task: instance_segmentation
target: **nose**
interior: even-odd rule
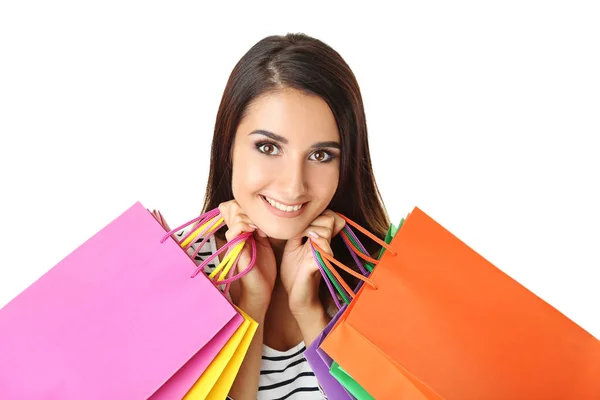
[[[281,193],[287,197],[283,201],[293,202],[305,195],[307,191],[306,172],[302,163],[290,162],[284,168],[279,177]]]

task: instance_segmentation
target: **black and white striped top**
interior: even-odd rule
[[[297,400],[323,400],[327,398],[320,388],[317,380],[312,370],[304,357],[305,344],[302,342],[287,351],[278,351],[263,344],[263,350],[258,392],[258,400],[282,400],[286,399]],[[205,243],[194,261],[199,265],[218,249],[213,235]],[[206,267],[204,272],[208,274],[220,263],[218,255]],[[195,252],[202,239],[198,237],[188,250],[190,257]],[[187,233],[187,229],[176,233],[180,239]]]

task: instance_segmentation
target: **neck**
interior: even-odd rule
[[[279,239],[269,238],[270,243],[273,250],[276,261],[277,266],[279,267],[283,254],[285,246],[287,242],[287,240]]]
[[[289,308],[288,301],[288,295],[278,276],[271,296],[271,301],[265,317],[264,344],[276,350],[285,351],[295,346],[303,340],[302,334],[296,320],[293,316]]]
[[[278,273],[272,293],[270,302],[265,319],[264,342],[266,345],[276,350],[285,351],[295,346],[303,340],[302,334],[296,320],[293,316],[289,308],[288,295],[281,281]],[[277,269],[279,270],[285,246],[288,241],[279,239],[269,238],[276,260]]]

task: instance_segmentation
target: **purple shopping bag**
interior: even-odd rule
[[[346,309],[345,303],[325,328],[307,348],[305,351],[304,356],[312,369],[321,387],[329,399],[342,400],[346,399],[353,400],[354,398],[330,373],[330,367],[332,363],[332,359],[324,352],[320,349],[320,345],[340,317]]]
[[[194,262],[171,237],[160,243],[166,232],[149,212],[138,202],[71,253],[0,310],[0,398],[5,399],[88,400],[147,399],[156,392],[156,398],[182,398],[243,320],[220,290],[202,273],[191,278],[197,267]],[[157,392],[164,385],[169,396]]]

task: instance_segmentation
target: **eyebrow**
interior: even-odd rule
[[[253,135],[257,134],[265,136],[275,141],[279,142],[283,144],[289,144],[289,142],[286,138],[282,136],[269,131],[263,130],[254,130],[248,135]],[[311,145],[311,148],[315,149],[316,148],[322,148],[326,147],[340,149],[341,147],[339,142],[335,141],[324,141],[322,142],[318,142]]]

